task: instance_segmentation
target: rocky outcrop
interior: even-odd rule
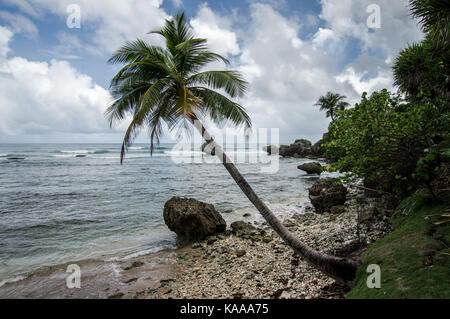
[[[305,163],[298,166],[297,168],[304,171],[308,174],[316,174],[320,175],[322,171],[322,167],[320,163],[316,162],[308,162],[310,163]]]
[[[173,197],[164,205],[164,220],[169,229],[177,234],[179,242],[183,244],[194,241],[201,240],[210,235],[223,232],[226,230],[226,222],[222,217],[215,209],[213,205],[201,202],[194,199],[186,198]]]
[[[276,146],[272,145],[268,145],[268,146],[263,147],[263,151],[267,152],[269,156],[270,155],[278,155],[279,153],[279,148]]]
[[[321,148],[316,145],[317,143],[313,146],[311,142],[305,139],[297,139],[293,144],[289,145],[281,145],[279,149],[279,154],[284,157],[307,158],[316,158],[322,156],[322,152]]]
[[[209,155],[214,156],[215,156],[215,149],[212,145],[211,143],[205,142],[201,147],[201,151]]]
[[[337,179],[333,178],[324,178],[326,179],[321,179],[315,182],[309,190],[309,197],[317,213],[322,213],[328,211],[330,211],[333,206],[342,205],[346,202],[347,189],[345,187],[336,183]]]

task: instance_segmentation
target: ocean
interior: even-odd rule
[[[213,204],[223,215],[228,224],[235,220],[242,220],[244,212],[251,212],[253,221],[261,220],[250,203],[221,164],[203,162],[207,156],[195,148],[188,152],[173,151],[174,144],[160,144],[150,158],[149,144],[136,144],[129,151],[122,166],[120,163],[120,144],[0,144],[0,287],[6,283],[24,279],[43,267],[59,265],[73,261],[126,259],[131,257],[175,248],[176,236],[166,228],[163,218],[164,203],[173,196],[190,197]],[[269,174],[261,172],[262,163],[244,163],[236,165],[263,200],[267,201],[277,215],[289,214],[293,212],[303,213],[308,205],[307,190],[317,177],[307,175],[296,167],[308,159],[280,159],[278,172]],[[251,148],[240,147],[226,150],[228,154],[245,153],[255,154],[264,162],[269,156],[258,146]],[[183,162],[186,158],[195,159],[193,163]]]

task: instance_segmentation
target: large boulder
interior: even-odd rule
[[[279,152],[280,155],[284,157],[292,157],[301,158],[313,155],[312,148],[312,144],[310,141],[303,139],[298,139],[300,140],[296,140],[293,144],[289,145],[280,145]]]
[[[272,145],[268,145],[268,146],[263,147],[263,151],[267,152],[269,156],[270,155],[278,155],[279,153],[279,148],[276,146]]]
[[[320,175],[322,171],[322,167],[320,163],[316,162],[308,162],[310,163],[305,163],[298,166],[297,168],[304,171],[308,174],[316,174]]]
[[[186,243],[201,240],[210,235],[223,232],[226,230],[226,223],[222,216],[216,211],[213,205],[198,201],[194,199],[186,198],[173,197],[164,205],[164,220],[169,229],[177,234],[180,243]]]
[[[201,147],[201,151],[209,155],[214,156],[215,156],[215,149],[212,145],[212,143],[205,142]]]
[[[312,145],[312,144],[309,140],[303,139],[297,139],[296,141],[295,139],[294,145],[300,145],[305,148],[311,147]]]
[[[324,178],[326,179],[321,179],[315,182],[309,190],[309,197],[313,206],[314,206],[317,213],[322,213],[326,211],[330,211],[333,206],[342,205],[346,202],[347,189],[343,186],[335,182],[338,181],[334,178]]]

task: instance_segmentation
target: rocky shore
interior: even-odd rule
[[[172,277],[161,279],[158,285],[136,293],[133,298],[304,298],[344,298],[346,290],[332,279],[322,274],[301,260],[266,224],[262,223],[242,228],[234,227],[226,233],[210,236],[202,241],[176,251],[176,263],[179,269]],[[342,256],[358,255],[370,244],[386,234],[390,229],[388,218],[385,214],[379,214],[373,202],[362,204],[357,199],[361,192],[350,190],[345,204],[339,213],[330,213],[316,214],[311,211],[304,214],[296,214],[286,217],[283,222],[301,240],[315,249]]]

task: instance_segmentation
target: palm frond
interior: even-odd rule
[[[190,89],[194,95],[201,99],[203,103],[199,109],[202,114],[210,116],[213,121],[217,123],[223,122],[225,120],[231,120],[234,125],[239,126],[243,124],[250,129],[252,125],[251,120],[244,107],[235,102],[232,101],[223,95],[215,91],[201,87],[192,87]]]
[[[248,89],[248,82],[245,81],[239,72],[233,71],[204,71],[206,72],[199,73],[192,76],[188,79],[188,83],[194,85],[203,84],[214,89],[224,89],[227,94],[232,98],[237,97],[243,97]]]

